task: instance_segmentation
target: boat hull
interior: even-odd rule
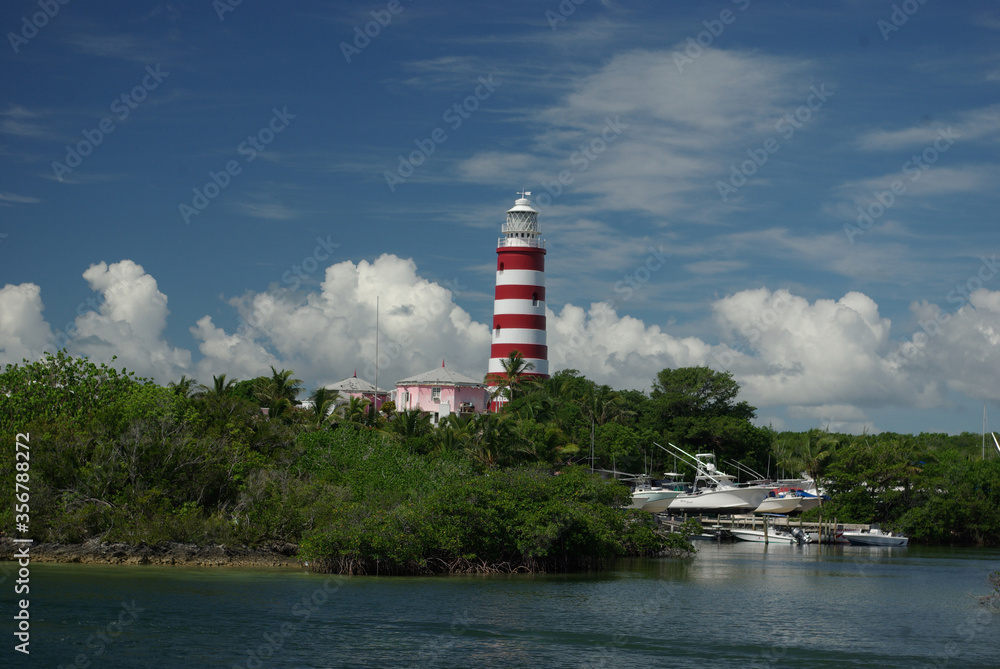
[[[843,536],[851,545],[868,546],[895,546],[902,547],[908,545],[908,537],[888,534],[863,532],[844,532]]]
[[[643,511],[654,513],[660,513],[666,510],[677,496],[682,493],[678,491],[664,491],[663,496],[656,498],[651,498],[641,507]]]
[[[671,502],[668,508],[673,512],[730,512],[756,509],[764,500],[768,493],[767,489],[759,488],[726,488],[719,490],[707,490],[691,494],[680,494]]]
[[[772,531],[768,531],[766,539],[764,531],[758,530],[730,529],[730,533],[737,539],[741,541],[764,543],[771,543],[796,545],[800,543],[796,537],[782,533]]]
[[[755,513],[770,513],[785,514],[790,513],[798,509],[802,498],[796,497],[774,498],[768,497],[755,509]]]

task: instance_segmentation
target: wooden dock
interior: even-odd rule
[[[764,530],[765,518],[769,527],[789,531],[797,527],[812,537],[813,543],[832,544],[847,544],[845,540],[837,540],[837,535],[842,531],[869,530],[870,524],[841,523],[835,518],[828,520],[822,519],[816,522],[807,522],[799,518],[793,518],[786,516],[764,516],[752,514],[712,515],[697,515],[693,514],[673,515],[662,513],[655,516],[660,527],[669,531],[675,531],[687,520],[693,518],[700,520],[703,528],[702,538],[711,538],[718,541],[733,540],[728,530],[735,528]]]

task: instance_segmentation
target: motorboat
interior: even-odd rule
[[[883,532],[880,528],[873,527],[869,530],[849,531],[844,531],[839,535],[848,540],[851,545],[872,546],[908,546],[908,537],[902,535],[889,532]]]
[[[665,511],[672,500],[684,490],[683,485],[678,483],[657,484],[646,476],[637,478],[632,494],[632,503],[625,508],[640,509],[652,513],[659,513]],[[677,475],[666,474],[668,477]]]
[[[785,514],[810,510],[820,504],[821,498],[803,489],[786,486],[780,486],[770,490],[764,501],[755,509],[755,513],[772,513]]]
[[[676,496],[668,507],[669,511],[676,513],[694,512],[699,513],[730,513],[742,511],[751,511],[757,508],[766,497],[770,488],[765,485],[739,485],[734,477],[718,470],[715,461],[715,455],[711,453],[700,453],[693,456],[672,444],[669,444],[686,462],[695,468],[696,473],[692,489]]]
[[[728,532],[738,540],[752,542],[798,545],[809,543],[812,539],[804,532],[798,528],[794,528],[789,532],[771,527],[767,531],[751,529],[731,528]]]
[[[794,491],[791,491],[779,493],[772,489],[768,495],[754,511],[756,513],[768,513],[787,514],[797,510],[803,498]]]

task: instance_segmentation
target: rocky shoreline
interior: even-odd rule
[[[295,557],[299,546],[290,543],[255,549],[219,545],[209,546],[172,542],[153,546],[103,542],[96,540],[91,540],[81,544],[38,543],[30,546],[30,558],[32,562],[74,563],[85,564],[166,565],[210,567],[302,567],[302,561]],[[16,544],[9,538],[5,537],[0,540],[0,560],[14,560],[16,551],[25,544]]]

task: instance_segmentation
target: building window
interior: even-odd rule
[[[438,404],[441,400],[441,387],[432,387],[432,401]]]
[[[409,391],[405,391],[404,394],[404,401],[403,399],[404,406],[409,407],[410,398],[410,394]]]

